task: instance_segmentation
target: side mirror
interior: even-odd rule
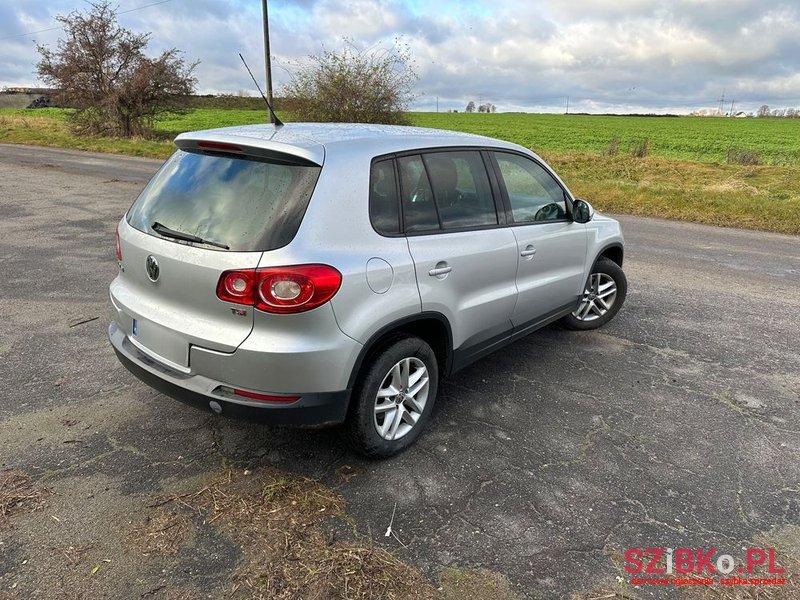
[[[573,221],[580,223],[587,223],[593,219],[595,212],[592,206],[587,200],[577,199],[573,203],[572,209],[573,217]]]

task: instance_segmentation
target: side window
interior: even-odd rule
[[[507,191],[512,210],[514,223],[537,222],[567,219],[566,194],[561,186],[544,168],[534,161],[520,155],[497,152],[495,156]]]
[[[398,161],[401,183],[402,205],[406,232],[435,231],[441,228],[432,190],[424,164],[420,156],[401,157]]]
[[[475,151],[449,152],[427,153],[422,155],[432,188],[434,198],[443,230],[496,225],[498,221],[496,210],[487,173],[480,153]]]
[[[369,213],[371,222],[376,231],[383,234],[400,234],[400,223],[395,172],[392,159],[373,163],[370,176]]]

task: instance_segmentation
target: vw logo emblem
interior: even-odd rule
[[[152,282],[156,282],[158,280],[160,273],[160,268],[157,261],[155,257],[151,255],[149,255],[146,260],[146,270],[148,277]]]

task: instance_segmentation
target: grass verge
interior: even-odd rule
[[[800,168],[762,165],[712,164],[674,160],[657,157],[634,158],[630,156],[601,156],[584,153],[547,153],[543,156],[568,184],[575,195],[589,200],[597,208],[604,211],[692,222],[725,227],[736,227],[798,235],[800,231]]]

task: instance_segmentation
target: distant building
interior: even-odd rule
[[[19,87],[11,86],[2,89],[3,93],[11,94],[18,94],[41,95],[50,95],[54,94],[57,90],[49,88],[20,87]]]

